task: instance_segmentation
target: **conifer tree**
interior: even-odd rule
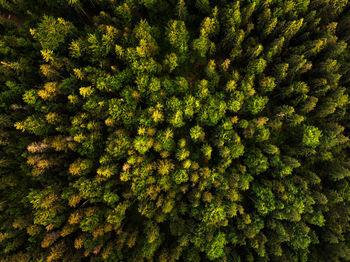
[[[349,158],[350,4],[347,0],[313,1],[290,0],[286,1],[141,0],[70,0],[0,1],[0,261],[295,261],[350,261],[350,162]]]

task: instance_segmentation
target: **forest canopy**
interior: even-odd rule
[[[138,261],[159,262],[192,261],[248,262],[255,261],[297,262],[302,261],[337,262],[350,260],[350,159],[349,155],[350,117],[349,109],[350,73],[350,3],[345,0],[37,0],[0,0],[0,262],[59,261]]]

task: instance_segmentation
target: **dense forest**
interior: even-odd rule
[[[0,0],[0,262],[100,261],[157,262],[190,261],[250,262],[255,261],[298,262],[337,262],[350,260],[350,101],[350,2],[345,0],[36,0]]]

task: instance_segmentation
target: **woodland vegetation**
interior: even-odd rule
[[[242,262],[261,261],[296,262],[300,261],[337,262],[350,260],[350,159],[349,155],[350,117],[349,109],[350,73],[350,3],[345,0],[41,0],[0,0],[0,262],[59,261],[146,261],[150,262],[197,261]]]

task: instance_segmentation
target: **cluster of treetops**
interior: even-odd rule
[[[306,261],[333,262],[350,260],[350,117],[349,112],[350,68],[350,3],[345,0],[26,0],[0,0],[0,262],[88,261],[169,262],[178,261],[263,262],[267,261],[290,262]]]

